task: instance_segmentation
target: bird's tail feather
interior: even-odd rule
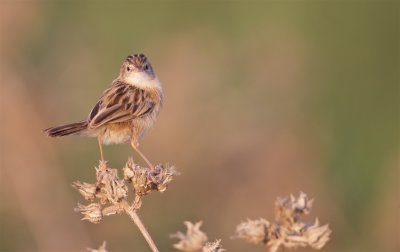
[[[74,123],[57,126],[48,128],[42,131],[45,133],[49,136],[52,137],[60,137],[70,135],[76,135],[82,133],[87,130],[88,126],[88,124],[85,120],[80,122]]]

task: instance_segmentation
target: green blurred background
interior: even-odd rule
[[[142,149],[153,162],[171,162],[182,173],[164,194],[154,194],[146,198],[139,213],[162,251],[173,251],[169,234],[184,229],[183,220],[204,221],[203,227],[211,240],[222,237],[222,243],[228,251],[267,251],[264,247],[253,246],[230,238],[239,222],[248,218],[263,217],[272,221],[274,199],[302,190],[316,200],[309,220],[318,216],[322,224],[329,223],[333,231],[331,240],[322,251],[399,251],[400,197],[399,193],[400,165],[399,6],[396,1],[221,1],[22,1],[2,0],[0,4],[1,160],[0,251],[85,251],[85,247],[96,247],[106,240],[110,251],[148,251],[147,245],[138,230],[125,215],[108,217],[98,225],[80,221],[80,215],[72,212],[77,201],[85,202],[69,185],[76,180],[92,182],[99,155],[96,139],[83,138],[47,139],[41,131],[45,127],[84,119],[101,94],[116,76],[120,65],[128,54],[143,52],[149,57],[164,87],[165,105],[155,126],[142,141]],[[105,147],[105,156],[114,167],[122,167],[132,150],[128,145]]]

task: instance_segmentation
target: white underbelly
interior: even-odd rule
[[[103,135],[103,144],[107,145],[114,144],[118,144],[126,142],[130,140],[131,138],[131,131],[127,129],[128,130],[121,130],[115,131],[107,129],[106,130]]]

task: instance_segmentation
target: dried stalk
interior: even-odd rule
[[[87,220],[93,223],[97,223],[101,221],[102,217],[124,212],[130,217],[139,229],[153,252],[159,251],[150,235],[136,212],[141,207],[143,197],[154,191],[162,192],[166,190],[167,186],[178,173],[173,166],[165,165],[157,165],[152,169],[140,167],[134,163],[130,158],[123,169],[124,179],[118,179],[118,170],[107,167],[107,162],[101,160],[99,166],[96,170],[96,176],[97,180],[95,184],[86,183],[77,181],[73,185],[81,194],[85,199],[94,203],[87,205],[79,204],[75,210],[84,215],[83,220]],[[128,188],[127,183],[131,183],[134,194],[134,199],[130,205],[128,201]],[[98,202],[92,202],[97,200]]]
[[[152,238],[148,232],[146,228],[142,222],[136,211],[137,210],[135,210],[129,206],[129,205],[125,200],[124,209],[125,211],[133,221],[139,229],[142,234],[147,242],[149,246],[153,252],[157,252],[159,251],[154,242]]]

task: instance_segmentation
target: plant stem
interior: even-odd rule
[[[139,217],[134,209],[129,206],[128,202],[125,202],[125,204],[123,204],[124,208],[125,211],[137,226],[141,232],[147,242],[149,246],[153,252],[159,252],[159,251],[149,233]]]

